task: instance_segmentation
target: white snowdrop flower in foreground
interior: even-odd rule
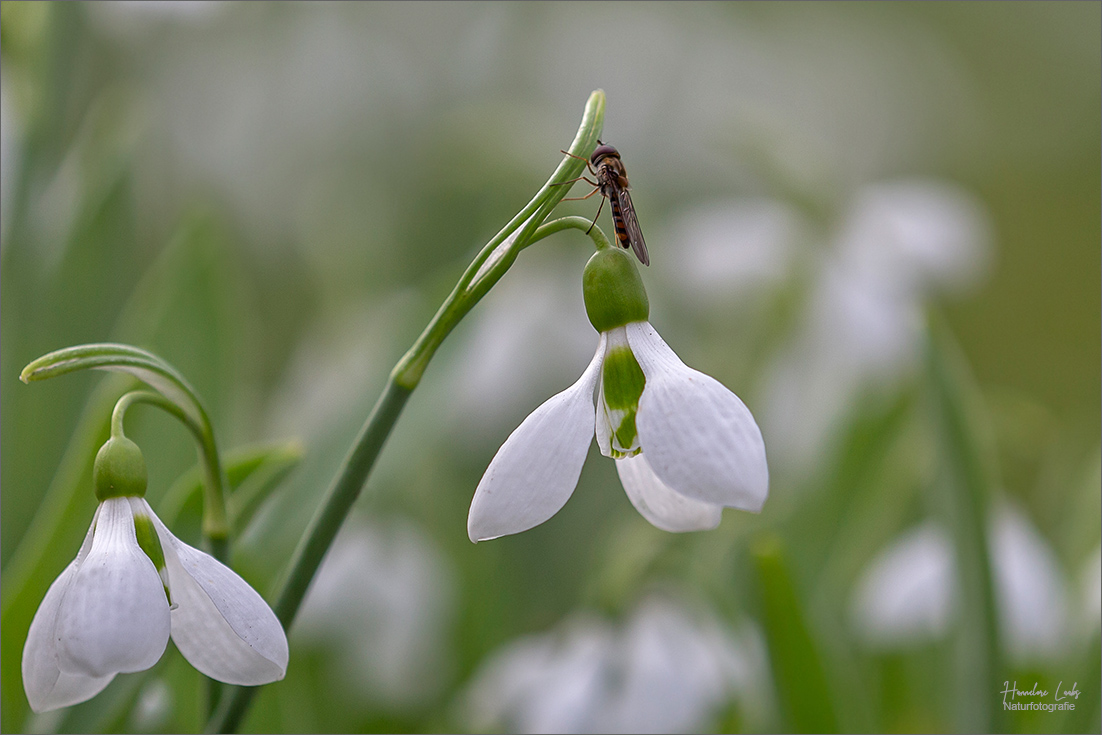
[[[23,651],[22,670],[25,691],[33,711],[41,712],[82,702],[102,691],[116,674],[146,670],[159,661],[170,636],[184,657],[204,675],[230,684],[257,685],[283,679],[288,661],[288,645],[282,626],[266,602],[242,578],[214,558],[176,539],[156,516],[144,498],[147,471],[139,447],[124,437],[114,436],[100,449],[94,465],[94,484],[100,503],[77,557],[51,585],[33,619]]]
[[[763,439],[752,414],[737,396],[714,379],[686,366],[648,324],[649,304],[636,266],[623,251],[603,247],[588,262],[582,280],[587,314],[600,335],[597,352],[577,383],[543,403],[511,434],[492,461],[474,493],[468,521],[469,537],[476,542],[527,530],[545,521],[563,507],[575,488],[594,432],[603,455],[615,459],[620,479],[633,505],[651,524],[666,531],[692,531],[717,527],[724,506],[759,512],[768,494],[768,474]]]

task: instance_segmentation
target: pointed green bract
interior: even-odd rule
[[[98,452],[93,467],[93,482],[97,498],[102,501],[114,497],[144,497],[147,485],[147,473],[143,455],[137,445],[125,437],[116,436],[109,439]]]
[[[649,303],[643,283],[635,263],[625,251],[611,248],[605,248],[597,251],[588,262],[583,273],[583,293],[587,313],[593,326],[601,333],[632,322],[645,321],[649,318]]]

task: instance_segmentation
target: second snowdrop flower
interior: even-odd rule
[[[667,531],[705,530],[718,526],[723,506],[759,512],[768,495],[768,474],[763,439],[753,416],[738,397],[713,378],[686,366],[649,324],[649,303],[636,266],[623,251],[603,247],[591,258],[582,277],[586,311],[600,338],[595,356],[578,381],[540,406],[511,434],[492,461],[476,490],[468,520],[469,537],[476,542],[527,530],[549,519],[566,503],[575,488],[594,433],[603,455],[615,459],[619,477],[632,504],[652,525]]]
[[[288,645],[282,626],[265,600],[238,575],[212,557],[178,540],[160,521],[145,500],[146,468],[141,452],[131,440],[115,435],[101,448],[94,465],[94,484],[100,503],[77,557],[50,586],[31,624],[23,651],[22,670],[25,690],[32,709],[41,712],[82,702],[102,691],[117,673],[142,671],[153,666],[162,656],[170,636],[184,657],[201,672],[214,679],[233,684],[258,685],[282,679],[288,662]]]

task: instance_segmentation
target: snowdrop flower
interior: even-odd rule
[[[577,613],[553,630],[516,639],[490,655],[473,678],[463,697],[463,716],[475,731],[499,730],[532,733],[617,732],[644,733],[706,731],[727,702],[734,698],[751,726],[766,721],[772,696],[765,644],[760,632],[748,621],[731,628],[705,611],[695,611],[670,599],[652,597],[643,601],[625,620],[616,623]]]
[[[858,580],[851,601],[851,619],[855,630],[873,647],[892,648],[921,643],[944,636],[955,621],[959,602],[959,576],[956,566],[956,552],[950,535],[938,524],[931,520],[904,535],[875,557]],[[1061,564],[1052,549],[1023,513],[1009,505],[995,508],[988,518],[988,542],[995,598],[1004,645],[1012,660],[1023,662],[1057,658],[1067,650],[1070,606],[1068,588]]]
[[[51,585],[32,622],[23,651],[22,671],[25,690],[32,709],[41,712],[82,702],[102,691],[116,674],[146,670],[158,662],[171,636],[183,656],[203,674],[230,684],[257,685],[283,679],[288,659],[287,639],[278,620],[261,596],[234,572],[210,556],[176,539],[143,500],[146,484],[145,462],[136,444],[121,436],[114,436],[100,449],[94,465],[94,484],[100,503],[77,557]]]
[[[962,290],[980,278],[987,262],[990,226],[983,208],[968,193],[941,181],[901,180],[862,187],[844,213],[837,228],[807,262],[811,284],[795,335],[769,366],[762,419],[774,459],[799,474],[811,472],[831,449],[854,402],[863,395],[890,395],[915,366],[924,334],[924,314],[927,302],[938,293]],[[798,228],[777,229],[776,241],[782,251],[800,232]]]
[[[442,554],[425,533],[408,519],[376,517],[371,523],[345,522],[311,585],[297,618],[294,641],[326,651],[321,668],[349,710],[381,710],[391,714],[414,711],[436,696],[447,680],[449,669],[447,634],[455,587]]]
[[[684,365],[648,322],[649,304],[637,268],[623,251],[602,247],[588,262],[583,277],[583,294],[590,321],[601,335],[595,355],[577,383],[543,403],[511,434],[492,461],[475,492],[468,520],[469,537],[475,542],[527,530],[545,521],[561,509],[574,491],[594,432],[602,454],[615,459],[619,477],[632,504],[653,525],[667,531],[705,530],[718,526],[723,506],[758,512],[767,498],[768,474],[763,439],[753,416],[738,397],[714,379]]]

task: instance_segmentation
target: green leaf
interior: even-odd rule
[[[981,420],[983,414],[978,392],[964,358],[945,325],[936,317],[932,321],[926,353],[927,383],[931,406],[932,424],[940,450],[940,475],[935,484],[942,491],[939,507],[952,533],[959,577],[960,610],[955,635],[954,656],[956,705],[954,730],[964,732],[1000,732],[1000,700],[990,694],[1001,689],[1000,645],[986,530],[987,507],[994,483],[993,443]]]
[[[237,534],[246,528],[260,505],[302,460],[303,448],[296,442],[279,443],[240,448],[227,452],[224,458],[225,468],[230,490],[229,510],[232,526]],[[197,537],[201,513],[201,496],[203,488],[203,467],[197,464],[178,478],[165,494],[158,507],[158,517],[179,536],[177,525],[193,526]]]
[[[796,732],[838,732],[839,726],[825,668],[803,614],[803,607],[792,580],[779,537],[768,537],[758,541],[752,549],[760,579],[763,607],[763,619],[773,672],[782,710],[787,718],[787,727]]]

